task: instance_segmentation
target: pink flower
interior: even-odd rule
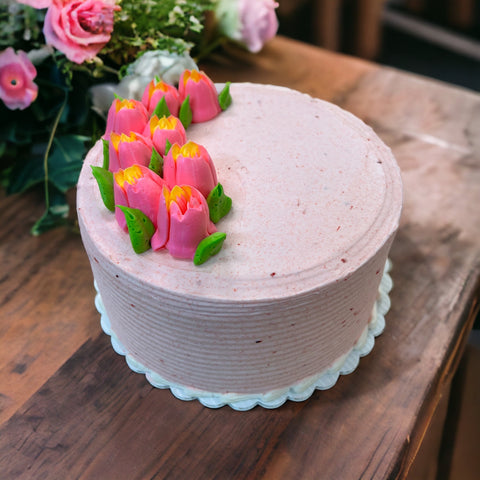
[[[114,24],[114,11],[121,8],[115,4],[115,0],[52,0],[45,17],[44,32],[46,42],[64,53],[69,60],[79,64],[94,58],[110,39]]]
[[[37,97],[38,93],[38,87],[33,81],[37,74],[37,72],[35,68],[24,51],[19,51],[16,55],[14,49],[10,47],[0,53],[0,97],[10,110],[27,108]]]
[[[273,0],[220,0],[216,8],[216,15],[218,19],[219,27],[220,32],[228,37],[241,43],[251,52],[256,52],[260,51],[265,43],[269,40],[274,37],[278,29],[278,20],[275,13],[275,9],[279,5]]]
[[[107,118],[106,131],[103,138],[108,139],[111,133],[115,132],[119,134],[124,133],[128,134],[132,131],[137,132],[143,132],[149,119],[147,110],[141,102],[134,100],[121,100],[117,98],[112,103],[109,110]]]
[[[172,146],[164,160],[163,173],[166,184],[170,189],[175,185],[185,184],[193,186],[200,191],[205,198],[217,184],[217,175],[211,158],[206,149],[202,146],[191,141],[180,147],[177,143]]]
[[[37,9],[41,9],[49,7],[52,2],[52,0],[18,0],[18,4],[19,3],[25,4]]]
[[[178,115],[180,104],[180,97],[176,88],[162,81],[157,83],[153,79],[145,89],[142,98],[142,102],[147,109],[150,115],[154,112],[155,108],[160,100],[164,97],[170,113],[174,116],[178,117]]]
[[[150,139],[138,133],[132,132],[128,135],[124,133],[119,134],[112,132],[110,136],[109,147],[109,170],[115,172],[120,169],[125,169],[135,164],[142,165],[148,167],[152,153],[152,143]]]
[[[114,197],[115,205],[125,206],[140,209],[151,220],[155,227],[157,226],[157,217],[159,202],[159,198],[165,183],[161,177],[146,167],[141,165],[133,165],[124,170],[119,170],[114,173]],[[124,213],[116,206],[115,211],[116,220],[121,228],[127,231],[127,227]]]
[[[221,108],[219,104],[217,91],[212,81],[202,72],[195,70],[185,70],[182,75],[179,82],[179,91],[182,102],[188,95],[190,98],[190,106],[193,115],[192,120],[193,123],[198,123],[210,120],[221,112]]]
[[[162,190],[158,211],[157,228],[151,240],[151,246],[155,251],[165,247],[173,257],[188,259],[193,259],[198,244],[205,238],[216,231],[215,225],[209,220],[209,210],[204,196],[193,187],[185,185],[181,186],[175,185],[171,191],[166,186]]]
[[[181,146],[186,143],[186,134],[185,129],[179,119],[173,116],[159,118],[154,115],[145,128],[144,135],[150,137],[157,152],[161,155],[165,155],[165,150],[167,139],[171,145],[177,144]]]

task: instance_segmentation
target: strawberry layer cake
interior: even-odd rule
[[[367,354],[384,326],[384,316],[389,307],[390,279],[388,253],[398,227],[402,204],[401,173],[389,148],[361,120],[331,104],[283,87],[241,83],[230,85],[232,104],[212,120],[188,126],[187,137],[207,149],[213,161],[219,181],[234,203],[230,212],[215,225],[227,235],[221,251],[200,265],[174,257],[164,250],[134,253],[128,236],[104,206],[90,166],[102,166],[102,146],[99,142],[88,154],[78,184],[78,216],[84,245],[89,256],[98,293],[96,303],[102,318],[102,325],[117,352],[124,354],[131,369],[143,373],[154,387],[168,388],[181,400],[197,399],[210,408],[228,405],[240,411],[259,405],[273,409],[287,400],[305,401],[315,390],[333,387],[339,375],[355,370],[360,356]]]

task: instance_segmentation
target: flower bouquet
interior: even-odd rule
[[[4,0],[0,5],[0,180],[7,194],[21,193],[33,188],[44,188],[45,212],[32,227],[32,234],[39,234],[51,228],[67,223],[69,209],[66,194],[76,184],[85,153],[105,130],[105,112],[115,95],[131,98],[139,97],[154,77],[175,85],[182,70],[196,68],[196,62],[226,41],[233,41],[253,52],[258,52],[266,41],[275,35],[278,25],[275,13],[276,3],[271,0],[61,0]]]

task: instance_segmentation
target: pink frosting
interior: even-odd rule
[[[110,137],[109,148],[109,170],[115,172],[120,169],[125,169],[135,164],[139,164],[148,167],[152,153],[152,143],[150,138],[143,136],[143,135],[131,132],[129,137],[125,134],[118,135],[114,131]],[[113,139],[118,140],[118,143]]]
[[[124,133],[128,135],[131,131],[140,133],[143,132],[148,121],[149,117],[147,110],[141,102],[134,100],[125,100],[115,99],[110,107],[107,118],[106,131],[103,138],[109,139],[110,133],[115,132],[119,134]]]
[[[164,174],[164,178],[169,188],[173,188],[174,185],[186,184],[193,186],[201,192],[206,198],[218,182],[215,168],[212,160],[208,152],[204,147],[193,142],[189,142],[181,148],[177,145],[172,146],[165,158],[163,170]]]
[[[167,118],[159,119],[154,115],[149,121],[144,130],[144,135],[150,137],[157,152],[163,156],[165,153],[167,139],[171,145],[175,144],[182,145],[187,142],[186,131],[181,122],[175,117],[171,116]]]
[[[217,91],[213,83],[203,72],[199,72],[195,70],[185,70],[182,74],[179,83],[179,91],[182,101],[189,97],[190,105],[192,112],[192,123],[199,123],[211,120],[221,112],[221,108],[219,104]]]
[[[180,104],[180,95],[175,87],[162,81],[158,82],[152,80],[145,89],[142,97],[142,101],[151,116],[159,101],[164,97],[170,113],[174,116],[178,116]]]
[[[201,193],[193,187],[184,185],[174,187],[171,192],[167,188],[163,188],[158,211],[157,230],[151,240],[152,249],[157,250],[165,247],[173,257],[188,259],[193,259],[198,243],[217,230],[209,218],[209,210],[205,199]]]
[[[140,209],[152,222],[156,228],[160,196],[165,183],[162,178],[146,167],[140,165],[136,165],[142,174],[139,177],[130,181],[125,181],[122,186],[118,181],[119,175],[114,175],[114,195],[115,205],[125,206],[133,208]],[[117,207],[115,209],[115,216],[120,227],[126,231],[127,229],[124,213]],[[120,171],[121,174],[126,171]]]

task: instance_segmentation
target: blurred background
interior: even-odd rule
[[[319,46],[443,81],[480,92],[480,0],[278,0],[279,6],[280,34]],[[480,316],[476,323],[457,373],[453,380],[450,394],[445,395],[438,407],[407,480],[479,480],[480,474]]]
[[[442,80],[475,90],[480,92],[480,0],[277,0],[281,34],[333,50],[346,53]]]

